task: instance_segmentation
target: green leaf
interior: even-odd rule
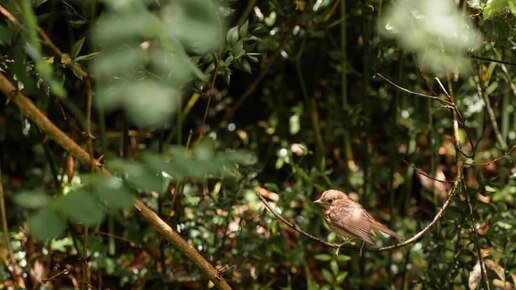
[[[330,262],[330,266],[334,277],[336,277],[338,275],[339,271],[339,269],[337,261],[333,260]]]
[[[161,176],[161,172],[156,171],[142,162],[122,160],[113,160],[115,161],[110,162],[110,166],[120,172],[124,178],[125,183],[129,185],[130,187],[148,192],[154,191],[155,192],[162,192],[163,188],[163,181]]]
[[[95,201],[92,197],[90,193],[81,189],[71,193],[62,197],[56,201],[56,208],[65,216],[69,218],[72,222],[79,223],[83,223],[90,226],[97,225],[104,219],[104,212],[101,204]]]
[[[509,7],[512,14],[515,15],[516,15],[516,0],[508,0]]]
[[[211,1],[207,0],[178,0],[170,2],[172,3],[164,8],[163,12],[164,23],[170,36],[178,39],[190,50],[197,53],[205,53],[215,49],[219,43],[220,31],[220,26],[216,10]]]
[[[213,159],[215,155],[215,147],[214,140],[210,138],[204,138],[195,146],[194,151],[194,155],[198,160],[207,161],[213,160]]]
[[[483,13],[484,19],[489,19],[493,17],[506,11],[509,11],[509,4],[508,0],[491,0],[489,1],[488,1],[484,9]]]
[[[330,271],[329,271],[326,269],[322,269],[322,273],[326,281],[332,284],[333,282],[334,284],[334,278]]]
[[[234,26],[227,31],[226,38],[226,42],[228,46],[231,46],[238,41],[239,35],[239,30],[237,26]]]
[[[14,202],[23,207],[32,209],[36,209],[41,208],[45,206],[49,203],[49,197],[42,191],[24,191],[26,192],[21,192],[16,194],[14,197]]]
[[[77,41],[72,45],[71,52],[72,59],[74,59],[75,60],[78,55],[79,54],[81,50],[85,40],[86,40],[86,37],[83,37]]]
[[[240,64],[242,68],[242,70],[250,74],[252,73],[251,71],[251,67],[249,63],[246,59],[241,59],[240,62]]]
[[[337,284],[341,284],[346,278],[348,274],[348,272],[342,272],[337,276],[336,281]]]
[[[52,239],[58,236],[64,231],[65,227],[65,223],[54,210],[48,209],[44,209],[39,211],[35,214],[30,216],[28,222],[29,228],[31,233],[37,238],[42,241],[49,239]]]
[[[75,59],[76,62],[88,60],[92,59],[101,53],[99,52],[95,52],[88,54],[79,56],[76,58]]]
[[[134,203],[134,198],[130,191],[126,188],[121,180],[115,177],[111,176],[101,175],[96,175],[93,185],[95,192],[101,201],[105,202],[105,203],[108,208],[119,209],[123,209],[131,207]]]
[[[315,259],[321,261],[328,261],[332,260],[332,256],[328,254],[317,254],[316,256],[315,254]]]
[[[241,27],[240,27],[239,31],[240,37],[242,37],[246,36],[248,32],[249,22],[247,19]]]

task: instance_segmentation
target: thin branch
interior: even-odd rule
[[[215,82],[219,71],[220,65],[221,60],[222,62],[222,50],[224,45],[224,41],[222,25],[219,15],[217,17],[219,24],[220,35],[219,46],[217,54],[216,62],[214,71],[209,90],[208,90],[207,94],[208,100],[200,127],[200,131],[198,141],[204,136],[205,128],[205,123],[207,118],[211,103],[214,92]]]
[[[516,96],[516,86],[512,79],[506,66],[505,63],[501,63],[501,68],[504,74],[504,76],[506,80],[510,86],[514,96]],[[500,57],[500,54],[496,48],[493,48],[493,50],[498,57]],[[512,65],[516,65],[516,64],[510,64]]]
[[[481,96],[484,101],[490,122],[495,135],[496,139],[500,146],[503,150],[507,150],[508,146],[500,131],[496,118],[496,116],[490,101],[486,88],[482,79],[482,73],[481,71],[482,69],[479,65],[478,70],[478,78],[479,92]]]
[[[452,102],[447,101],[439,97],[425,94],[412,91],[403,87],[398,85],[385,77],[381,74],[377,73],[374,75],[378,76],[390,84],[399,89],[410,94],[435,100],[448,107],[454,108],[455,104]]]
[[[461,147],[456,147],[457,152],[463,156],[467,158],[475,158],[475,145],[467,128],[463,117],[461,111],[460,111],[451,95],[449,94],[443,85],[438,77],[435,77],[435,79],[438,83],[441,89],[449,99],[451,103],[453,103],[454,135],[455,140],[456,140],[455,144],[460,144],[460,135],[458,134],[459,124],[463,125],[465,129],[464,129],[467,135],[468,141],[470,144],[472,149],[472,153],[468,155],[462,151]],[[451,91],[451,86],[450,89]]]
[[[45,133],[48,139],[52,139],[64,149],[82,163],[97,172],[100,171],[105,174],[113,175],[96,160],[91,157],[88,153],[73,140],[50,121],[36,106],[31,100],[22,93],[16,89],[12,82],[7,79],[3,74],[0,74],[0,90],[19,107],[21,111]],[[203,258],[195,248],[187,242],[152,210],[141,201],[137,199],[135,202],[135,206],[146,221],[152,225],[174,246],[181,252],[206,276],[212,281],[217,288],[227,290],[232,288],[222,277],[218,277],[218,272],[207,260]]]
[[[471,228],[473,232],[473,238],[478,258],[482,273],[482,279],[484,282],[487,290],[490,290],[490,285],[488,281],[487,280],[487,274],[485,264],[482,255],[479,241],[478,234],[475,224],[476,224],[476,221],[474,215],[474,211],[472,203],[468,193],[463,188],[463,192],[466,199],[468,205],[471,222]]]
[[[417,173],[426,177],[430,179],[438,182],[445,183],[453,184],[455,182],[453,181],[443,180],[435,178],[431,176],[427,173],[425,172],[421,169],[412,164],[409,163],[405,160],[402,161],[407,165],[412,167],[416,172]]]
[[[478,163],[470,163],[464,162],[464,165],[469,166],[486,166],[498,161],[502,159],[511,155],[514,150],[516,150],[516,145],[513,145],[511,149],[506,153],[500,156],[484,162]]]
[[[498,60],[489,58],[481,57],[473,55],[470,55],[470,58],[485,61],[497,63],[507,65],[516,66],[516,63],[514,63],[502,60]]]

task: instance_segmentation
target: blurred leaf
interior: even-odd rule
[[[509,1],[507,0],[489,0],[484,8],[483,14],[484,18],[485,19],[489,19],[493,17],[498,14],[505,13],[503,12],[508,12],[510,8],[509,5]]]
[[[239,33],[241,37],[243,37],[247,35],[249,26],[249,20],[246,20],[243,25],[239,28]]]
[[[323,274],[325,280],[329,283],[333,284],[335,280],[334,279],[333,274],[332,276],[331,272],[326,269],[323,268],[322,270],[322,274]]]
[[[65,216],[69,218],[72,222],[79,223],[83,223],[89,226],[98,225],[104,218],[104,212],[102,206],[92,198],[91,194],[84,190],[80,189],[56,200],[56,208]]]
[[[180,103],[180,95],[174,88],[161,85],[153,81],[148,80],[136,82],[120,82],[116,83],[112,86],[104,88],[99,91],[98,104],[109,111],[121,106],[126,110],[130,119],[138,125],[143,127],[160,125],[167,121]]]
[[[126,13],[106,14],[101,16],[97,22],[96,28],[93,35],[95,42],[105,48],[110,47],[120,47],[121,44],[138,42],[142,38],[148,38],[156,36],[160,32],[161,26],[159,19],[154,16],[144,9]]]
[[[198,160],[205,161],[213,160],[213,159],[215,155],[215,148],[214,140],[210,138],[204,138],[195,146],[194,151],[194,155]]]
[[[28,222],[29,228],[32,234],[37,238],[42,241],[44,241],[48,239],[52,239],[60,235],[64,231],[65,227],[65,223],[58,215],[55,211],[48,209],[44,209],[39,211],[35,214],[30,216]]]
[[[380,30],[385,36],[397,39],[402,47],[407,50],[416,52],[419,60],[425,69],[434,72],[442,72],[446,69],[451,70],[459,69],[464,73],[468,72],[469,68],[463,55],[476,45],[480,43],[481,37],[466,17],[452,2],[445,0],[428,1],[420,0],[396,0],[387,10],[384,17],[380,22],[382,26]]]
[[[145,163],[133,161],[122,160],[118,159],[110,162],[110,167],[122,173],[123,178],[125,182],[135,189],[139,189],[148,192],[154,191],[155,192],[162,192],[163,184],[161,176],[158,176],[158,172],[149,169],[151,168],[147,166],[146,167]]]
[[[339,272],[339,267],[337,261],[333,260],[330,262],[330,266],[334,277],[338,277],[337,276]]]
[[[23,192],[17,193],[14,197],[14,202],[25,208],[36,209],[41,208],[45,206],[49,203],[49,197],[42,191],[25,191]]]
[[[130,208],[134,203],[134,197],[131,193],[123,184],[121,180],[112,176],[100,175],[96,175],[95,179],[93,184],[95,193],[96,193],[100,200],[105,202],[107,207],[115,209],[121,209]]]
[[[218,44],[220,35],[220,26],[216,10],[211,1],[207,0],[180,0],[174,1],[163,9],[163,17],[165,25],[170,36],[178,39],[189,49],[197,53],[205,53],[216,48]]]
[[[321,261],[330,261],[332,258],[332,256],[328,254],[317,254],[316,256],[315,254],[315,259]]]

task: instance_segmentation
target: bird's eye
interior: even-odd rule
[[[326,200],[328,201],[327,202],[331,204],[333,201],[333,200],[334,199],[330,198]]]

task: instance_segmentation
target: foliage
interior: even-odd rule
[[[227,0],[135,1],[11,1],[2,2],[0,26],[0,71],[37,105],[38,109],[113,174],[107,175],[92,171],[46,137],[29,116],[22,115],[12,99],[0,108],[0,164],[6,210],[1,213],[10,228],[2,230],[0,288],[15,289],[25,283],[27,288],[206,289],[212,285],[179,249],[173,247],[132,208],[136,199],[143,201],[208,260],[235,289],[393,289],[509,287],[516,285],[515,139],[516,99],[514,68],[515,4],[513,0],[468,1],[457,7],[454,1],[237,1]],[[452,202],[437,224],[415,243],[387,252],[335,251],[290,230],[264,208],[254,192],[257,185],[269,190],[267,197],[281,215],[309,233],[333,242],[341,241],[324,223],[319,208],[311,203],[327,188],[339,188],[358,198],[364,207],[407,239],[430,223],[448,196],[452,184],[433,180],[454,180],[461,168],[464,177]],[[455,146],[453,124],[459,125],[460,147]],[[444,103],[406,91],[438,96]],[[393,243],[378,236],[378,247]],[[452,113],[452,100],[461,114]],[[487,282],[482,280],[482,266],[486,271]]]

